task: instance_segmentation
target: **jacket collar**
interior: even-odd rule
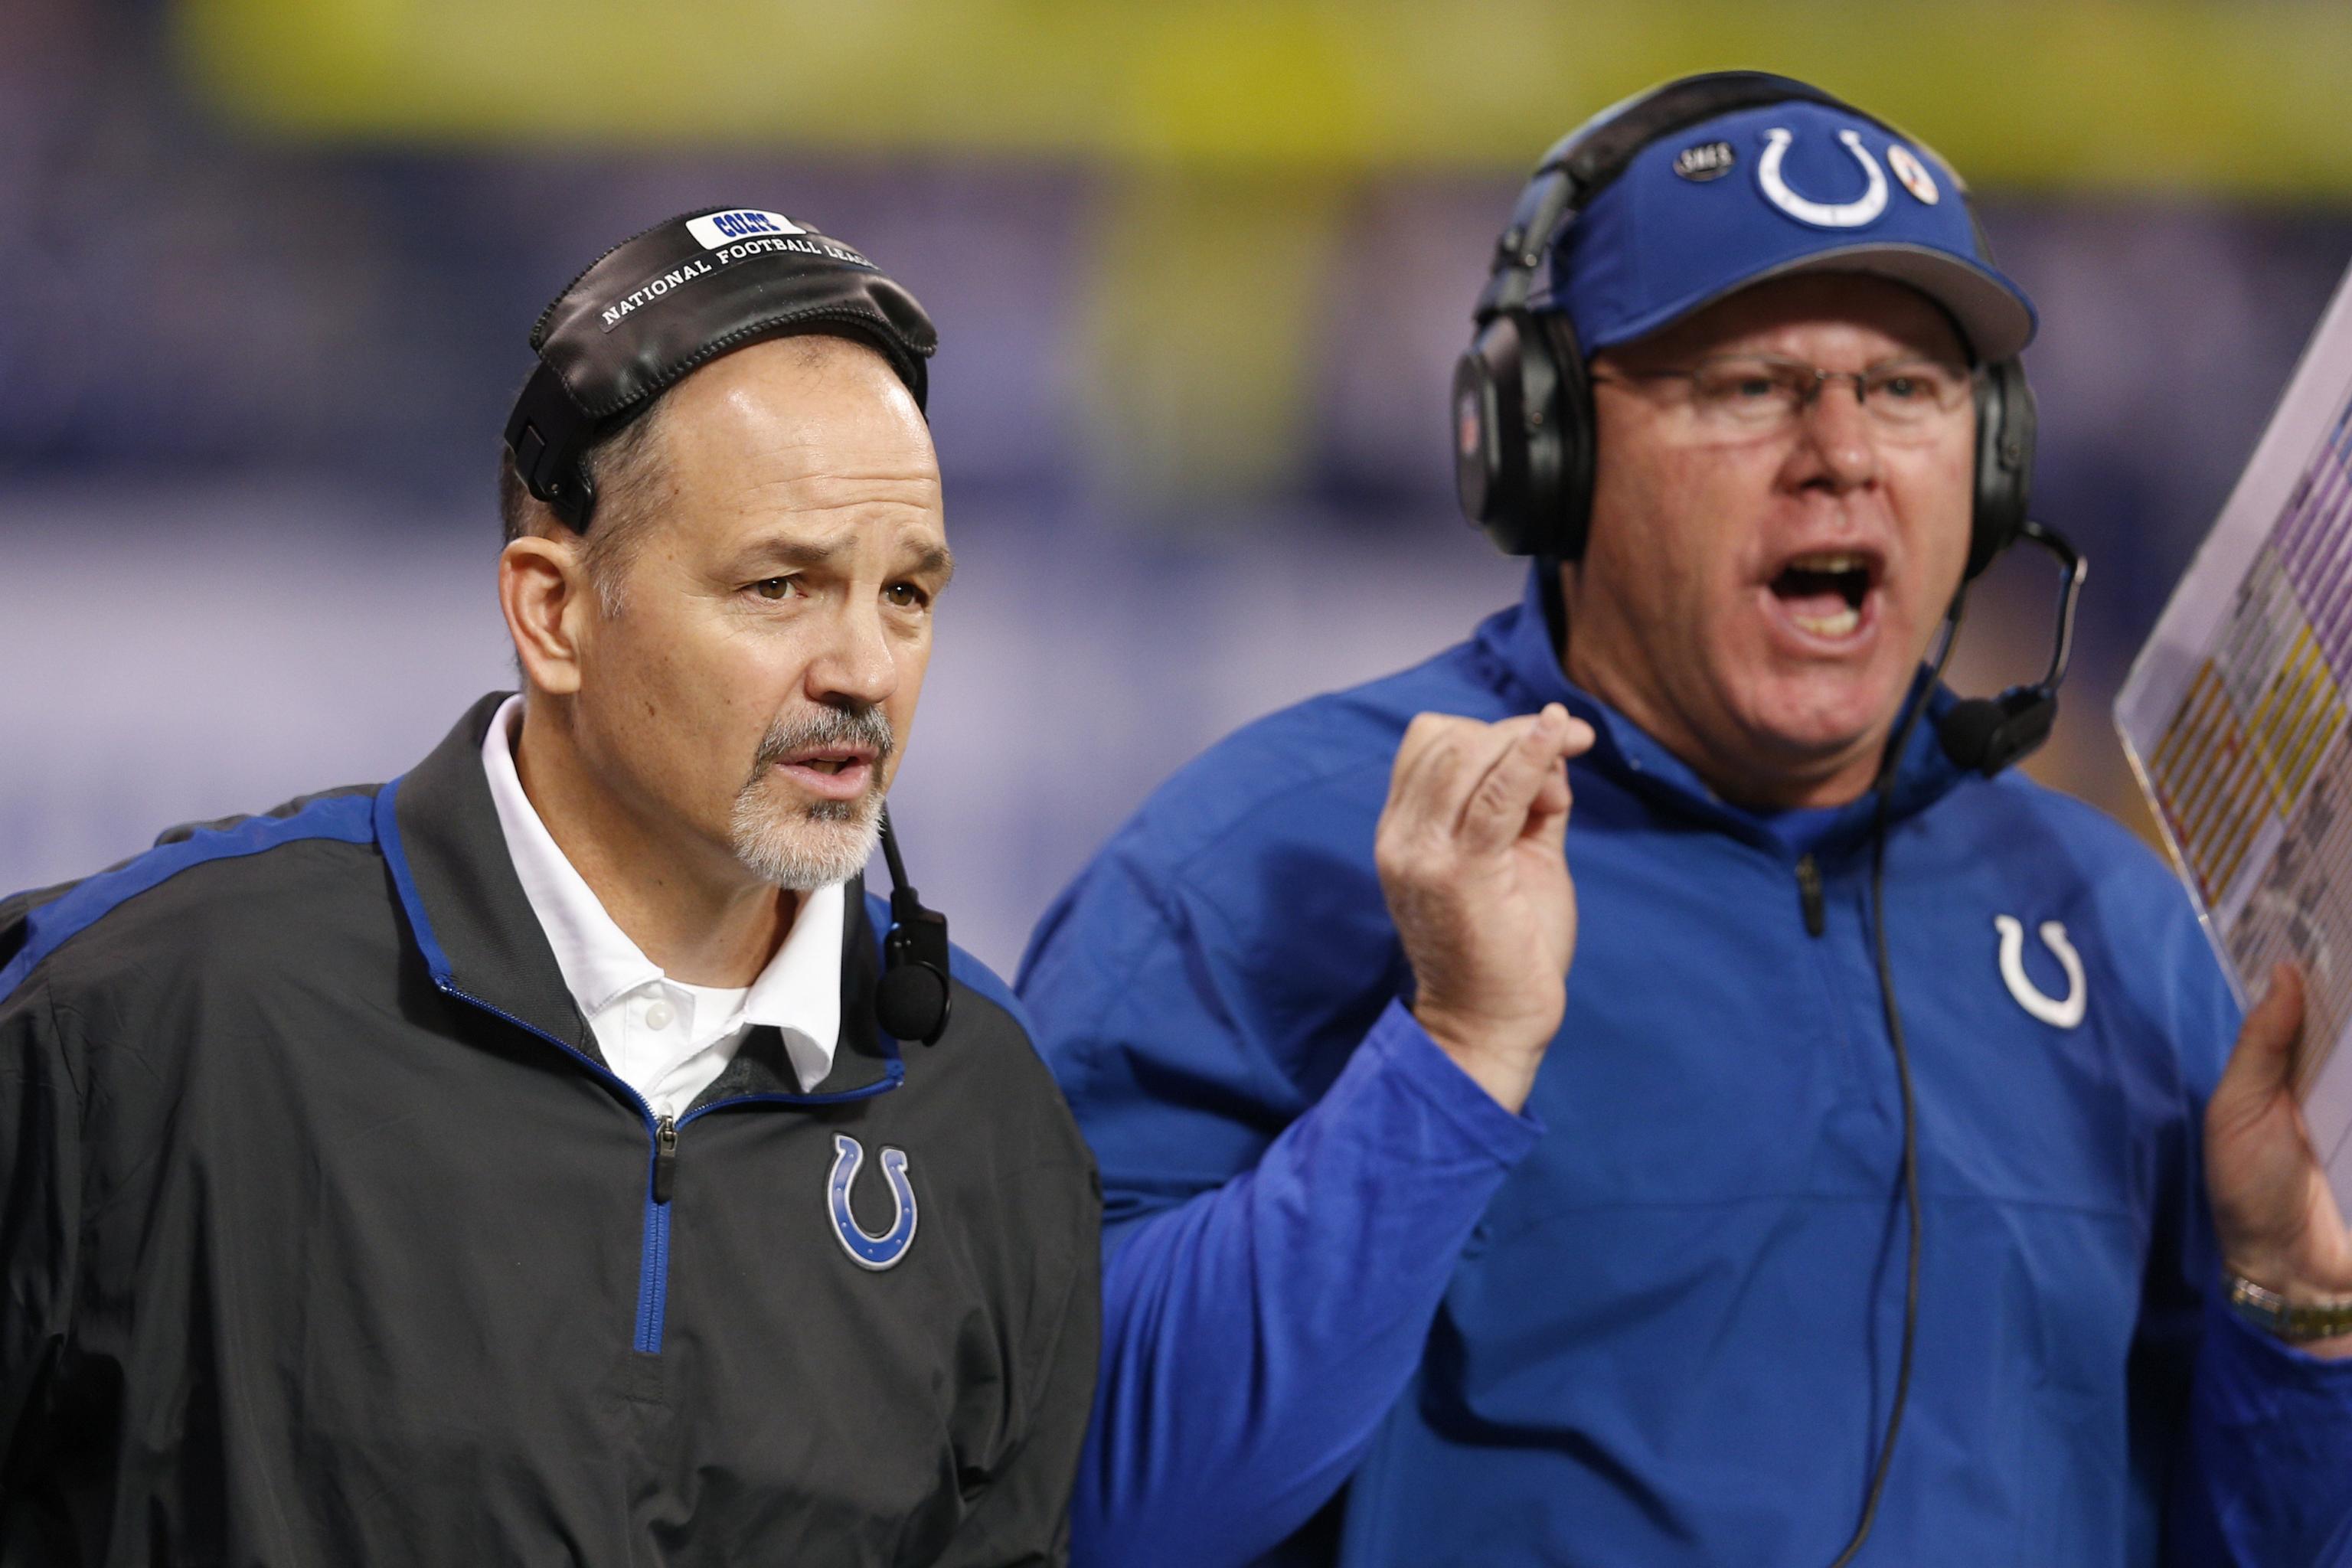
[[[665,978],[664,973],[616,922],[553,837],[520,783],[514,751],[523,702],[511,697],[491,716],[480,756],[502,842],[535,918],[548,941],[569,991],[594,1028],[601,1013],[629,991]],[[845,904],[844,886],[834,884],[803,894],[784,941],[748,986],[734,1018],[697,1018],[696,1026],[705,1036],[721,1025],[770,1025],[795,1042],[793,1049],[814,1081],[828,1074],[839,1035],[839,952]]]
[[[383,787],[376,802],[376,831],[415,944],[436,988],[488,1009],[578,1053],[601,1068],[606,1066],[513,867],[484,770],[482,748],[490,722],[509,694],[494,692],[477,702],[436,747],[408,773]],[[878,1037],[872,1016],[878,942],[867,919],[861,877],[845,886],[842,925],[840,1035],[832,1069],[810,1098],[863,1091],[869,1081],[898,1080],[898,1053]],[[799,1095],[777,1031],[755,1029],[730,1067],[698,1103],[751,1094]]]
[[[1796,850],[1775,825],[1774,814],[1752,811],[1723,800],[1684,762],[1632,721],[1567,679],[1559,654],[1563,616],[1556,568],[1539,561],[1532,563],[1521,602],[1486,619],[1472,642],[1496,689],[1515,694],[1529,712],[1556,700],[1594,726],[1597,742],[1580,765],[1590,766],[1654,805],[1794,858]],[[1945,756],[1936,736],[1937,722],[1957,699],[1940,685],[1927,690],[1927,672],[1922,669],[1906,700],[1917,701],[1925,691],[1928,710],[1906,743],[1890,803],[1890,820],[1899,822],[1926,809],[1968,776]],[[1866,794],[1806,837],[1823,849],[1839,849],[1866,840],[1874,829],[1875,794]]]

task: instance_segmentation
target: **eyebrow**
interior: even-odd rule
[[[814,542],[776,535],[748,547],[740,559],[747,563],[771,561],[800,569],[815,569],[836,562],[845,552],[847,541],[840,537],[829,542]],[[945,544],[934,543],[922,547],[911,567],[906,568],[908,574],[937,576],[940,588],[954,575],[954,558]]]
[[[954,576],[955,565],[952,554],[944,544],[933,544],[923,549],[912,569],[912,574],[936,576],[938,588],[943,589]]]

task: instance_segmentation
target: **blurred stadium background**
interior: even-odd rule
[[[1540,149],[1593,110],[1677,72],[1745,64],[1808,77],[1908,127],[1970,177],[2003,263],[2038,299],[2045,326],[2028,360],[2043,411],[2037,513],[2071,532],[2095,562],[2064,721],[2036,773],[2145,826],[2106,714],[2127,660],[2227,491],[2352,247],[2352,139],[2336,107],[2352,63],[2352,12],[2325,0],[1792,0],[1404,4],[1398,0],[0,0],[0,890],[62,879],[138,850],[159,827],[400,770],[437,739],[467,700],[509,679],[491,590],[493,457],[536,310],[604,245],[693,205],[729,201],[801,214],[866,249],[924,299],[943,327],[932,410],[961,563],[898,813],[922,888],[981,955],[1009,969],[1044,902],[1155,781],[1219,732],[1301,694],[1414,661],[1517,594],[1520,573],[1458,522],[1450,496],[1444,388],[1495,231]],[[1958,679],[1978,690],[2029,678],[2045,656],[2049,579],[2021,559],[1974,600]]]

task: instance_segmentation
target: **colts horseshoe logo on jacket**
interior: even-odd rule
[[[855,1263],[874,1272],[891,1268],[903,1259],[914,1238],[919,1218],[918,1204],[908,1173],[908,1157],[902,1150],[885,1146],[878,1161],[887,1181],[895,1206],[891,1224],[879,1234],[866,1232],[851,1211],[850,1194],[865,1159],[864,1148],[855,1138],[837,1133],[834,1139],[835,1154],[826,1189],[828,1216],[837,1239]]]
[[[2081,959],[2068,939],[2063,923],[2054,920],[2040,922],[2039,938],[2062,967],[2067,984],[2063,996],[2054,998],[2041,989],[2024,971],[2024,926],[2018,918],[2005,913],[1994,915],[1993,923],[1999,936],[1998,966],[2002,981],[2017,1004],[2034,1019],[2057,1028],[2070,1030],[2081,1025],[2086,1005],[2084,973]]]

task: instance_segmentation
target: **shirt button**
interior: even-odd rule
[[[656,1031],[667,1029],[674,1020],[674,1012],[668,1005],[658,1000],[648,1005],[644,1015],[644,1021],[646,1026]]]

